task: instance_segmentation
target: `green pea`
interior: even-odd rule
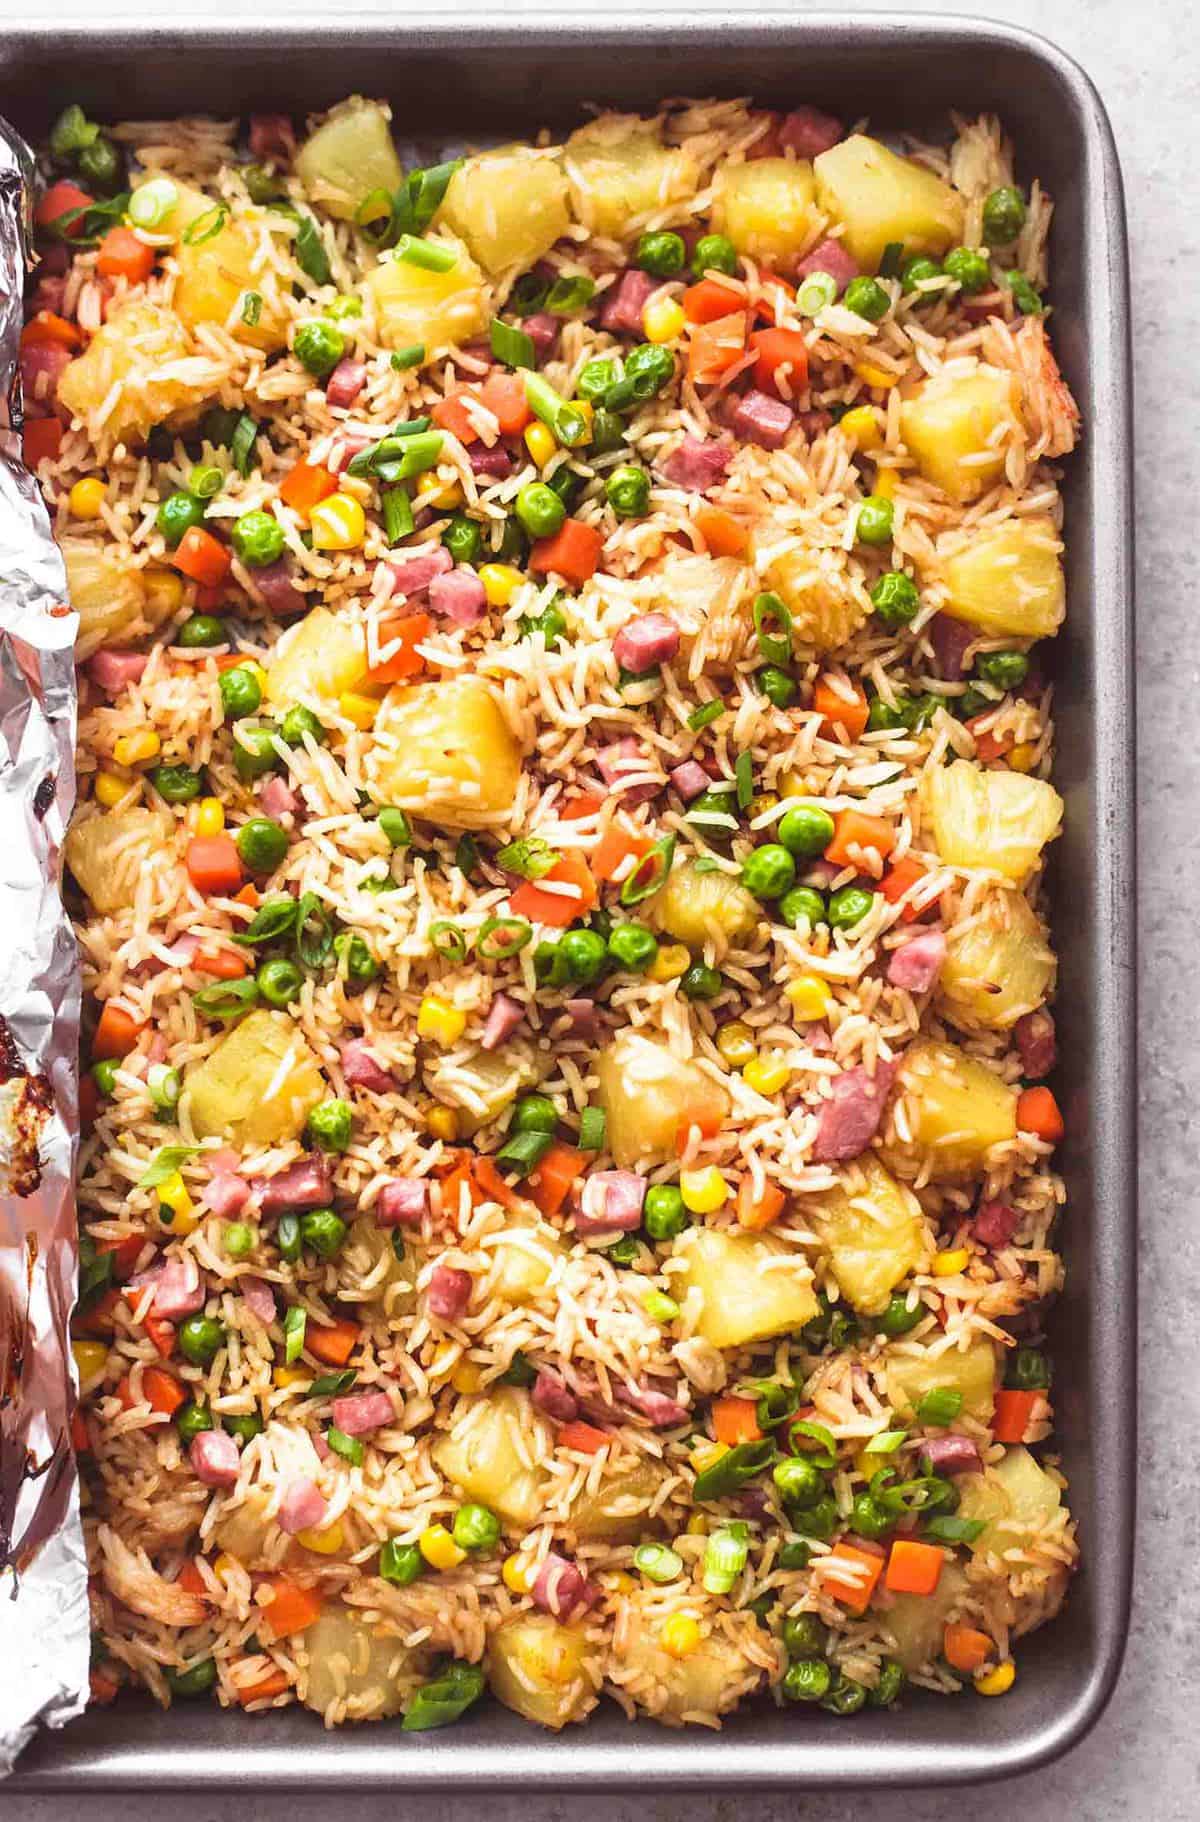
[[[953,249],[947,254],[943,263],[943,272],[958,284],[963,295],[974,295],[989,287],[991,280],[989,263],[986,256],[978,250],[963,246]]]
[[[203,779],[201,774],[181,763],[163,765],[152,769],[149,775],[153,787],[167,803],[187,803],[199,797],[203,788]]]
[[[1039,316],[1044,313],[1044,304],[1040,293],[1023,272],[1014,270],[1002,274],[1003,282],[1010,290],[1018,309],[1022,315]]]
[[[347,986],[353,988],[364,987],[377,977],[380,971],[380,966],[364,938],[357,932],[342,932],[334,941],[334,951],[338,958]]]
[[[1026,680],[1029,670],[1029,661],[1026,655],[1017,651],[1000,651],[981,655],[976,661],[975,668],[976,674],[986,682],[1006,691],[1018,688]]]
[[[319,320],[302,324],[297,330],[294,338],[293,351],[304,367],[316,377],[324,377],[331,373],[344,356],[346,348],[345,336],[331,323]]]
[[[378,1572],[381,1578],[390,1583],[401,1586],[407,1586],[418,1580],[424,1570],[425,1564],[418,1546],[392,1538],[380,1550]]]
[[[867,277],[856,277],[847,285],[842,301],[844,306],[855,314],[870,322],[878,322],[886,315],[890,307],[890,299],[886,290],[875,279]]]
[[[213,1418],[207,1406],[199,1402],[189,1401],[180,1407],[175,1417],[175,1424],[182,1443],[187,1447],[196,1436],[214,1428]]]
[[[379,810],[377,819],[379,827],[393,849],[411,846],[413,838],[412,831],[407,815],[402,810],[389,806],[384,806]]]
[[[866,917],[873,907],[875,899],[874,893],[858,885],[847,885],[830,895],[827,920],[834,929],[852,929]]]
[[[238,852],[243,862],[251,871],[265,874],[274,871],[281,863],[288,851],[289,841],[287,833],[278,822],[268,818],[252,818],[242,825],[235,838]]]
[[[567,931],[561,939],[560,948],[572,981],[583,984],[590,984],[599,979],[604,969],[606,958],[606,945],[604,939],[595,931],[588,929],[572,929]]]
[[[705,964],[695,962],[683,976],[680,982],[680,989],[686,997],[692,1000],[708,1001],[715,998],[722,992],[724,985],[723,977],[719,971]]]
[[[294,1263],[300,1259],[302,1251],[302,1239],[299,1216],[292,1212],[286,1212],[279,1217],[276,1230],[276,1242],[281,1256],[285,1262]]]
[[[1046,1390],[1051,1384],[1051,1371],[1049,1362],[1041,1351],[1031,1347],[1020,1347],[1007,1374],[1007,1381],[1012,1387],[1022,1390]]]
[[[777,1462],[772,1472],[773,1481],[781,1497],[789,1507],[810,1508],[826,1494],[826,1480],[820,1469],[812,1462],[799,1457],[790,1457]]]
[[[793,1528],[807,1537],[825,1541],[832,1536],[842,1522],[836,1501],[831,1497],[827,1496],[817,1500],[812,1506],[792,1508],[789,1515]]]
[[[177,491],[166,498],[159,506],[156,514],[155,523],[169,548],[176,548],[187,531],[202,524],[206,511],[205,502],[183,491]],[[215,643],[219,641],[200,640],[200,644]],[[176,643],[184,643],[180,638]]]
[[[336,298],[330,303],[323,306],[326,317],[336,322],[356,320],[363,316],[363,304],[361,298],[353,294],[346,294]]]
[[[522,615],[519,622],[519,629],[522,637],[529,637],[538,632],[542,634],[547,650],[554,649],[567,628],[567,622],[561,610],[552,602],[537,615]]]
[[[874,611],[885,627],[893,629],[912,621],[920,608],[920,597],[915,583],[902,571],[893,570],[885,573],[872,588],[870,596]]]
[[[284,958],[274,958],[263,963],[256,972],[256,979],[261,997],[269,1006],[284,1009],[298,998],[303,985],[303,973],[294,963]]]
[[[756,674],[758,684],[763,693],[776,708],[785,709],[792,705],[798,693],[798,686],[794,678],[786,671],[775,665],[765,665]]]
[[[821,1706],[830,1712],[843,1716],[853,1714],[862,1708],[868,1698],[865,1686],[839,1672],[835,1682],[822,1701]]]
[[[867,1694],[868,1705],[875,1707],[888,1707],[894,1703],[904,1688],[906,1677],[903,1667],[894,1659],[884,1658],[880,1665],[877,1683]]]
[[[635,264],[647,273],[660,278],[667,279],[677,276],[683,270],[687,255],[685,242],[679,234],[669,231],[643,233],[639,238],[635,252]]]
[[[193,1699],[209,1693],[217,1682],[217,1671],[214,1659],[208,1658],[186,1670],[168,1669],[164,1672],[166,1682],[174,1695],[182,1699]]]
[[[554,1134],[558,1124],[558,1114],[553,1102],[546,1096],[539,1094],[531,1094],[521,1098],[515,1108],[512,1121],[512,1131]]]
[[[872,495],[864,499],[858,509],[855,525],[855,536],[858,543],[871,547],[880,547],[890,542],[893,536],[894,508],[890,499]]]
[[[889,1338],[896,1338],[908,1332],[920,1322],[927,1313],[926,1306],[919,1300],[910,1309],[906,1293],[897,1293],[892,1295],[884,1311],[873,1319],[875,1328]]]
[[[821,893],[813,887],[797,886],[788,892],[779,900],[776,910],[778,918],[789,928],[796,928],[803,922],[813,929],[828,920],[826,902]]]
[[[908,260],[902,268],[901,277],[902,290],[906,295],[915,292],[920,284],[942,276],[942,269],[936,260],[920,254]],[[923,301],[932,302],[941,293],[930,293],[924,295]]]
[[[283,528],[273,515],[258,509],[252,509],[239,517],[233,524],[230,535],[235,552],[249,568],[263,568],[275,563],[283,554],[285,543]]]
[[[789,853],[798,858],[815,858],[822,855],[834,837],[835,827],[832,815],[816,805],[801,804],[787,811],[780,820],[777,830],[779,840]]]
[[[631,921],[616,925],[610,933],[607,945],[609,954],[623,969],[640,974],[647,971],[658,952],[658,942],[652,931],[642,924]]]
[[[790,1571],[807,1569],[812,1557],[812,1548],[806,1539],[790,1539],[780,1547],[778,1562],[780,1568]]]
[[[825,1652],[828,1636],[827,1628],[814,1613],[804,1612],[785,1618],[782,1630],[782,1638],[789,1660],[821,1656]]]
[[[313,711],[302,705],[295,705],[286,712],[280,724],[279,732],[286,744],[295,747],[303,745],[306,736],[310,736],[319,745],[324,744],[327,737],[325,728]]]
[[[599,407],[594,413],[592,421],[592,432],[590,442],[591,450],[595,455],[611,453],[623,447],[625,442],[625,424],[617,412]]]
[[[644,469],[633,465],[625,465],[612,470],[607,479],[605,489],[607,499],[617,517],[623,519],[644,517],[649,512],[651,484],[649,476]]]
[[[671,1183],[650,1186],[646,1192],[643,1209],[643,1225],[648,1236],[657,1241],[671,1240],[681,1234],[689,1224],[689,1217],[679,1188]]]
[[[755,848],[746,858],[742,865],[741,882],[759,901],[769,901],[780,897],[791,889],[795,882],[795,861],[787,848],[779,843],[768,843]]]
[[[738,258],[735,246],[725,235],[713,233],[701,237],[696,244],[692,257],[691,268],[695,278],[700,279],[711,269],[733,277],[737,270]]]
[[[801,1658],[790,1664],[784,1676],[782,1687],[786,1699],[793,1702],[810,1703],[820,1702],[828,1695],[833,1679],[833,1673],[829,1664],[822,1658]]]
[[[200,1366],[208,1366],[224,1342],[225,1330],[219,1322],[212,1318],[201,1316],[192,1316],[185,1320],[178,1332],[178,1343],[181,1351],[190,1363]]]
[[[475,564],[482,550],[482,532],[478,523],[465,515],[457,514],[449,521],[442,534],[442,542],[457,564]]]
[[[252,202],[262,205],[283,195],[283,185],[274,172],[259,164],[249,164],[242,169],[243,181]]]
[[[77,103],[70,103],[58,116],[50,133],[49,146],[54,158],[69,161],[87,146],[93,143],[99,132],[98,127],[88,119],[82,108]]]
[[[860,1493],[853,1501],[850,1518],[850,1527],[865,1538],[878,1541],[885,1537],[892,1529],[899,1515],[893,1516],[868,1493]]]
[[[227,634],[224,622],[218,617],[205,614],[198,614],[192,616],[181,625],[175,636],[174,642],[176,646],[186,649],[198,649],[218,646],[227,643]]]
[[[219,679],[219,690],[225,716],[230,720],[238,720],[255,714],[261,705],[262,691],[257,678],[250,666],[240,665],[222,673]]]
[[[499,1540],[501,1533],[500,1520],[488,1507],[477,1503],[468,1503],[459,1508],[453,1520],[452,1531],[453,1539],[460,1549],[478,1551],[492,1549]]]
[[[631,383],[635,399],[644,402],[656,395],[675,373],[675,358],[668,349],[658,344],[640,344],[630,351],[625,360],[625,381]]]
[[[344,1243],[348,1225],[333,1210],[326,1208],[306,1212],[300,1216],[301,1240],[321,1257],[328,1260],[336,1256]]]
[[[238,1222],[230,1222],[225,1225],[222,1237],[223,1250],[230,1258],[243,1258],[252,1253],[257,1243],[257,1229],[248,1223]]]
[[[239,777],[247,783],[278,768],[281,762],[274,745],[275,730],[267,724],[240,726],[234,740],[233,749],[234,765]]]
[[[888,705],[879,695],[871,699],[865,731],[896,731],[906,728],[905,703],[908,699],[898,692],[895,706]]]
[[[119,1062],[114,1059],[104,1059],[93,1064],[91,1068],[91,1075],[103,1095],[111,1097],[115,1090]]]
[[[538,481],[525,484],[518,493],[515,504],[516,514],[522,526],[531,538],[539,539],[555,535],[564,523],[566,516],[566,507],[555,491],[544,482]]]
[[[222,1420],[224,1429],[233,1436],[244,1446],[263,1432],[264,1426],[262,1419],[256,1412],[246,1414],[227,1416]]]
[[[78,158],[78,169],[81,176],[99,188],[108,190],[116,187],[121,169],[120,157],[112,141],[102,135],[81,149]]]
[[[322,1151],[341,1153],[349,1148],[352,1130],[352,1110],[349,1104],[339,1099],[331,1098],[321,1102],[310,1112],[306,1125],[306,1130],[312,1142]]]
[[[598,403],[620,377],[619,363],[613,357],[597,357],[586,362],[578,375],[576,383],[576,395],[590,402]]]
[[[1007,247],[1017,238],[1026,220],[1026,205],[1020,190],[1014,186],[1002,186],[990,192],[984,203],[982,217],[983,236],[988,248]]]

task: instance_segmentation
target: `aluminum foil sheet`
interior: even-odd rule
[[[0,1773],[7,1772],[39,1723],[61,1726],[86,1705],[89,1649],[87,1571],[70,1434],[76,1395],[68,1327],[75,1296],[77,1260],[73,1175],[78,1133],[77,1065],[81,989],[76,948],[59,892],[63,836],[74,804],[75,681],[73,663],[75,616],[66,608],[66,575],[37,485],[20,461],[19,346],[34,165],[30,149],[0,120]]]

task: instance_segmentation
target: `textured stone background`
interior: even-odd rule
[[[982,8],[1049,35],[1088,68],[1112,116],[1124,169],[1130,216],[1137,358],[1139,632],[1136,680],[1140,729],[1139,804],[1140,844],[1142,1215],[1142,1428],[1138,1462],[1140,1544],[1133,1629],[1124,1674],[1108,1713],[1082,1747],[1045,1773],[970,1792],[840,1797],[759,1795],[750,1800],[762,1822],[780,1822],[798,1812],[833,1822],[890,1822],[903,1810],[936,1822],[1019,1814],[1025,1822],[1191,1822],[1200,1815],[1200,1751],[1194,1701],[1200,1627],[1200,1536],[1194,1492],[1200,1394],[1193,1347],[1200,1296],[1200,1241],[1192,1228],[1200,1051],[1195,1035],[1200,976],[1191,894],[1200,887],[1200,754],[1185,735],[1200,673],[1200,630],[1192,525],[1200,386],[1200,306],[1195,161],[1200,148],[1200,6],[1191,0],[1132,6],[1119,0],[1010,0]],[[558,1798],[495,1797],[486,1804],[490,1822],[645,1822],[742,1822],[746,1798],[574,1796],[565,1790]],[[316,1822],[329,1814],[330,1798],[257,1799],[231,1789],[227,1797],[168,1798],[175,1822],[246,1822],[247,1817]],[[8,1822],[67,1822],[65,1800],[9,1797],[3,1806]],[[366,1800],[347,1790],[341,1800],[363,1822],[412,1813],[402,1794]],[[150,1813],[150,1800],[121,1796],[90,1802],[87,1822],[111,1822]],[[479,1814],[480,1801],[425,1796],[421,1809],[454,1822]],[[0,19],[55,14],[45,0],[0,0]],[[314,0],[260,0],[255,12],[317,13]],[[635,0],[608,0],[605,14],[642,11]],[[161,0],[145,0],[138,16],[171,14]],[[952,12],[956,7],[925,0],[925,11]],[[1130,1462],[1112,1463],[1112,1474],[1134,1472]]]

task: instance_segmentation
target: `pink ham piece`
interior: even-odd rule
[[[634,673],[642,672],[671,661],[679,650],[680,630],[666,614],[652,612],[629,621],[620,631],[613,642],[614,655],[621,666]]]
[[[332,1452],[323,1433],[317,1431],[309,1432],[311,1443],[319,1460],[323,1463],[331,1458]]]
[[[823,272],[834,279],[840,293],[859,272],[858,264],[839,241],[828,239],[821,242],[794,265],[795,276],[800,280],[816,272]]]
[[[250,1185],[245,1178],[230,1170],[214,1171],[203,1191],[204,1204],[218,1217],[229,1218],[236,1216],[245,1206],[251,1195]]]
[[[512,473],[513,462],[510,453],[502,444],[498,443],[489,448],[478,444],[472,445],[468,453],[473,473],[493,479],[505,479]]]
[[[642,316],[647,299],[659,288],[661,281],[638,268],[629,268],[622,275],[619,281],[606,295],[601,309],[600,326],[611,334],[626,333],[640,335],[642,331]]]
[[[686,1406],[651,1385],[626,1382],[619,1394],[620,1400],[646,1418],[654,1428],[671,1428],[689,1420],[690,1412]]]
[[[189,1464],[193,1472],[202,1483],[213,1488],[226,1488],[236,1484],[239,1472],[239,1454],[234,1437],[223,1430],[214,1429],[200,1433],[193,1438],[188,1453]]]
[[[53,415],[56,405],[58,384],[62,374],[73,358],[70,351],[56,343],[45,341],[33,341],[22,347],[20,355],[20,372],[26,415],[32,417]]]
[[[411,598],[427,591],[434,578],[447,573],[454,568],[453,557],[442,545],[433,550],[404,559],[388,560],[384,566],[390,571],[393,582],[393,592]]]
[[[946,614],[936,614],[929,623],[928,631],[939,677],[949,682],[959,682],[964,675],[966,654],[979,635],[978,629],[967,623],[957,620]]]
[[[88,675],[97,686],[110,696],[118,695],[127,685],[140,679],[148,663],[148,655],[139,653],[107,651],[101,650],[93,655],[87,666]]]
[[[307,1530],[319,1528],[327,1514],[327,1502],[314,1482],[307,1478],[298,1478],[289,1482],[284,1490],[277,1521],[281,1530],[291,1535]]]
[[[431,609],[454,624],[469,627],[479,622],[486,612],[487,600],[485,589],[474,569],[467,565],[460,565],[449,572],[434,578],[429,585],[428,598]]]
[[[150,1311],[157,1317],[171,1321],[187,1318],[201,1309],[207,1296],[195,1261],[190,1255],[161,1262],[130,1279],[128,1288],[137,1294],[151,1285],[155,1289]]]
[[[298,587],[287,559],[282,558],[273,563],[249,572],[253,587],[276,618],[286,618],[304,611],[307,606],[307,598],[303,590]]]
[[[258,1275],[248,1275],[240,1278],[238,1287],[249,1310],[264,1327],[269,1327],[276,1317],[277,1312],[274,1294],[269,1284]]]
[[[508,1041],[520,1027],[524,1020],[524,1009],[516,1000],[499,991],[492,1000],[481,1041],[481,1048],[491,1051]]]
[[[273,775],[264,782],[259,791],[259,801],[265,814],[273,818],[278,818],[284,815],[295,815],[299,808],[299,800],[285,780],[277,775]]]
[[[531,1591],[534,1604],[542,1610],[561,1620],[568,1620],[577,1613],[591,1606],[596,1598],[596,1592],[576,1565],[552,1550],[543,1561]]]
[[[1014,1034],[1025,1077],[1036,1080],[1048,1075],[1054,1067],[1057,1059],[1056,1030],[1053,1015],[1043,1008],[1024,1015],[1015,1023]]]
[[[343,1073],[347,1084],[353,1087],[362,1087],[379,1094],[391,1092],[395,1086],[393,1078],[375,1057],[364,1039],[354,1039],[343,1045],[340,1054]]]
[[[366,363],[347,357],[339,361],[330,375],[326,387],[326,398],[330,407],[348,409],[353,405],[366,383],[367,373]]]
[[[558,1374],[549,1369],[541,1369],[538,1374],[531,1391],[533,1405],[561,1423],[573,1421],[578,1415],[578,1401]]]
[[[282,114],[255,114],[250,117],[249,148],[253,159],[278,163],[289,163],[295,153],[296,145],[294,129],[290,118]]]
[[[965,1473],[982,1472],[983,1464],[976,1444],[971,1438],[956,1434],[949,1434],[942,1436],[922,1439],[921,1455],[929,1457],[933,1474],[952,1476]]]
[[[895,1064],[878,1062],[872,1077],[862,1065],[844,1071],[833,1081],[831,1097],[821,1105],[812,1156],[815,1162],[844,1162],[859,1156],[878,1130],[895,1071]]]
[[[536,355],[541,359],[545,357],[553,347],[557,339],[561,325],[558,319],[547,312],[539,312],[525,319],[522,324],[523,329],[533,342]]]
[[[580,1204],[574,1216],[575,1229],[581,1236],[634,1231],[640,1226],[646,1189],[646,1180],[635,1172],[616,1170],[591,1174],[585,1181]]]
[[[374,1211],[377,1225],[387,1228],[419,1228],[428,1206],[428,1184],[425,1179],[412,1177],[393,1178],[381,1187]]]
[[[315,1209],[329,1204],[332,1193],[332,1182],[330,1165],[324,1156],[316,1155],[303,1159],[270,1178],[255,1178],[253,1184],[263,1213],[268,1214]]]
[[[396,1417],[392,1401],[386,1391],[377,1389],[359,1392],[335,1398],[332,1405],[333,1423],[347,1435],[357,1437],[365,1436],[393,1422]]]
[[[1018,1212],[1009,1205],[999,1201],[984,1201],[979,1204],[972,1223],[972,1235],[981,1244],[993,1250],[1002,1249],[1011,1243],[1020,1219]]]
[[[716,485],[725,475],[732,453],[728,446],[715,440],[704,440],[688,435],[682,441],[660,465],[660,473],[673,485],[692,491],[702,492]]]
[[[657,795],[661,787],[656,782],[643,779],[640,783],[625,785],[625,779],[645,773],[650,763],[638,741],[630,736],[601,749],[597,754],[597,767],[609,788],[619,794],[624,804],[631,806],[647,801]]]
[[[434,1268],[428,1291],[428,1304],[432,1313],[442,1320],[449,1322],[456,1321],[465,1311],[469,1303],[472,1286],[471,1276],[467,1271],[440,1264]]]
[[[32,313],[44,311],[61,316],[65,315],[66,277],[59,275],[40,276],[31,304]]]
[[[702,765],[698,761],[689,760],[672,769],[669,775],[672,786],[683,801],[689,803],[702,794],[709,786],[712,781]]]
[[[941,929],[930,929],[914,937],[892,952],[887,969],[887,979],[890,984],[914,994],[922,994],[930,991],[937,979],[946,956],[946,939]]]
[[[843,122],[812,107],[804,106],[787,113],[778,127],[778,142],[781,149],[793,151],[799,159],[810,160],[829,150],[842,139],[844,132]]]
[[[736,435],[743,440],[768,449],[777,449],[784,443],[795,421],[795,413],[789,405],[760,391],[754,390],[745,395],[739,402],[733,416],[732,427]]]
[[[369,447],[374,439],[368,433],[359,431],[346,431],[335,439],[325,459],[324,465],[331,474],[340,474],[347,468],[354,457]]]
[[[576,1035],[586,1039],[594,1037],[597,1029],[597,1007],[595,1001],[582,996],[567,999],[564,1008]]]

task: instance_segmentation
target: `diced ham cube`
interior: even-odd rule
[[[129,684],[140,679],[148,662],[148,656],[140,653],[101,650],[95,653],[89,661],[87,667],[88,674],[92,681],[108,695],[115,696]]]
[[[274,1294],[269,1284],[258,1275],[248,1275],[240,1278],[238,1286],[250,1311],[264,1327],[268,1327],[275,1319],[277,1314]]]
[[[543,1561],[531,1591],[534,1603],[543,1611],[565,1621],[591,1605],[596,1597],[596,1592],[576,1565],[552,1550]]]
[[[525,1018],[524,1009],[518,1001],[499,991],[492,1000],[481,1041],[481,1047],[485,1050],[494,1050],[504,1043],[519,1029]]]
[[[646,1180],[635,1172],[615,1170],[591,1174],[585,1181],[580,1204],[574,1216],[576,1232],[585,1235],[635,1231],[640,1226],[646,1190]]]
[[[472,445],[468,453],[473,473],[493,479],[505,479],[512,473],[513,461],[509,452],[501,442],[489,447],[478,444]]]
[[[315,1209],[329,1204],[332,1193],[331,1165],[323,1155],[315,1155],[302,1160],[271,1177],[254,1179],[254,1184],[262,1212],[268,1214]]]
[[[860,271],[857,263],[839,240],[825,239],[795,263],[793,269],[799,281],[815,272],[824,272],[834,279],[840,293]]]
[[[567,999],[564,1008],[576,1035],[585,1039],[594,1037],[597,1029],[597,1008],[595,1000],[580,996]]]
[[[672,769],[669,775],[672,786],[685,803],[690,803],[708,789],[711,782],[708,774],[700,763],[694,760],[688,760]]]
[[[381,1187],[374,1211],[376,1223],[381,1227],[394,1228],[419,1228],[428,1206],[428,1183],[424,1178],[404,1177],[390,1180]]]
[[[314,1482],[306,1477],[290,1481],[284,1491],[277,1521],[281,1530],[291,1535],[306,1530],[319,1528],[327,1513],[327,1502]]]
[[[629,268],[622,275],[619,281],[606,295],[601,308],[600,327],[613,334],[624,333],[640,335],[642,331],[642,316],[647,299],[658,289],[662,281],[638,268]]]
[[[263,114],[251,115],[249,133],[249,147],[253,160],[289,164],[296,150],[295,132],[290,118],[284,114]]]
[[[1015,1024],[1014,1033],[1024,1075],[1031,1079],[1040,1079],[1051,1072],[1057,1059],[1056,1029],[1053,1016],[1045,1007],[1022,1016]]]
[[[45,341],[33,341],[22,347],[20,354],[20,372],[26,417],[53,416],[57,402],[57,388],[63,372],[73,359],[70,351],[56,343]]]
[[[829,150],[841,140],[844,134],[843,122],[812,107],[804,106],[787,113],[777,130],[780,149],[793,151],[800,160],[811,160]]]
[[[822,1103],[812,1155],[816,1162],[843,1162],[859,1156],[877,1132],[895,1072],[895,1064],[878,1062],[872,1077],[862,1065],[844,1071],[834,1079],[830,1098]]]
[[[259,800],[265,815],[274,818],[296,814],[299,808],[299,800],[285,780],[276,774],[266,779],[259,789]]]
[[[471,1275],[467,1271],[440,1264],[434,1268],[428,1291],[428,1302],[431,1312],[442,1320],[449,1322],[456,1321],[465,1311],[469,1303],[472,1287]]]
[[[965,672],[967,652],[979,636],[978,628],[945,614],[936,614],[927,626],[939,677],[948,682],[960,682]]]
[[[655,781],[643,779],[635,784],[625,784],[627,779],[641,775],[652,767],[638,741],[632,735],[599,750],[596,760],[597,767],[605,781],[627,806],[632,806],[656,797],[661,787]]]
[[[545,357],[553,347],[558,336],[561,325],[558,319],[547,312],[539,312],[525,319],[522,324],[523,329],[533,342],[536,355],[541,359]]]
[[[688,1421],[690,1414],[688,1408],[675,1399],[649,1384],[641,1384],[626,1382],[619,1395],[622,1401],[648,1419],[654,1428],[670,1428]]]
[[[982,1472],[983,1465],[977,1445],[971,1438],[958,1434],[947,1434],[942,1436],[922,1438],[921,1453],[929,1458],[933,1474],[944,1476],[953,1476],[965,1473]]]
[[[431,609],[456,625],[467,626],[476,624],[485,614],[487,602],[484,586],[474,569],[467,565],[461,565],[435,578],[430,582],[428,594]]]
[[[1019,1224],[1020,1218],[1017,1210],[1003,1202],[993,1200],[981,1202],[976,1210],[972,1224],[972,1236],[981,1244],[993,1250],[1001,1249],[1010,1244]]]
[[[680,633],[676,624],[666,614],[652,612],[629,621],[620,631],[613,642],[614,655],[620,665],[631,672],[639,673],[668,662],[674,658],[680,646]]]
[[[578,1402],[559,1375],[550,1369],[541,1369],[538,1374],[531,1391],[532,1403],[549,1416],[561,1422],[573,1421],[578,1415]]]
[[[687,434],[682,441],[659,466],[663,477],[673,485],[693,491],[702,492],[716,485],[725,475],[733,451],[724,443],[714,440],[702,440]]]
[[[385,567],[390,571],[393,582],[393,592],[411,598],[426,591],[435,577],[445,574],[454,567],[453,558],[445,546],[438,546],[433,550],[407,558],[387,560]]]
[[[946,939],[941,929],[929,929],[914,937],[892,952],[887,969],[887,978],[890,984],[912,993],[920,994],[930,991],[937,979],[946,956]]]
[[[346,356],[334,368],[328,379],[326,387],[326,399],[332,408],[347,409],[353,405],[366,383],[367,371],[365,363]]]
[[[236,1484],[239,1472],[239,1454],[234,1436],[223,1430],[213,1429],[196,1434],[189,1446],[188,1458],[192,1471],[203,1484],[216,1488],[226,1488]]]
[[[203,1198],[206,1205],[213,1213],[222,1218],[233,1218],[244,1208],[252,1192],[246,1179],[233,1171],[220,1171],[212,1174],[203,1192]]]
[[[189,1255],[161,1262],[130,1279],[128,1288],[137,1294],[152,1285],[154,1290],[151,1311],[155,1316],[168,1321],[180,1320],[195,1314],[205,1304],[206,1292],[195,1260]]]
[[[252,585],[275,618],[286,618],[304,611],[308,606],[306,594],[297,584],[288,559],[280,558],[274,563],[248,572]]]
[[[395,1420],[393,1402],[385,1390],[373,1389],[334,1398],[332,1405],[333,1422],[344,1434],[355,1437],[365,1436]]]
[[[754,389],[742,397],[733,414],[732,427],[735,434],[743,440],[768,449],[780,448],[785,441],[795,421],[795,413],[787,403]]]
[[[354,1039],[344,1044],[341,1049],[341,1065],[347,1084],[353,1087],[362,1087],[380,1094],[391,1092],[395,1086],[393,1078],[375,1057],[364,1039]]]

